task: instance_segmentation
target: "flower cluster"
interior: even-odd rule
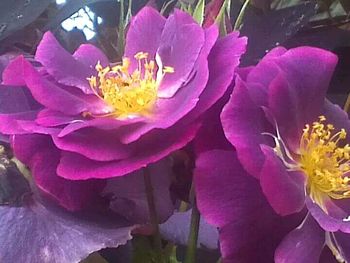
[[[83,44],[72,55],[62,47],[51,32],[45,33],[37,48],[35,57],[29,59],[21,55],[8,62],[2,76],[2,88],[11,91],[7,96],[10,102],[20,100],[18,90],[30,102],[27,106],[15,107],[11,105],[0,107],[0,132],[10,144],[16,158],[28,168],[32,177],[32,187],[25,185],[25,192],[34,195],[22,208],[0,209],[7,225],[17,218],[28,218],[28,223],[15,225],[11,231],[23,237],[24,243],[32,236],[27,231],[31,224],[44,224],[46,215],[54,222],[44,233],[35,225],[36,240],[43,240],[53,231],[58,242],[66,242],[67,237],[57,236],[55,231],[61,232],[66,224],[72,226],[72,239],[89,243],[88,249],[81,244],[78,248],[79,254],[67,259],[50,241],[47,246],[34,249],[42,262],[61,262],[78,261],[91,252],[107,246],[119,246],[131,238],[131,230],[155,220],[148,213],[147,200],[150,210],[157,209],[160,221],[165,221],[174,212],[173,217],[159,229],[172,234],[171,225],[181,225],[185,218],[174,211],[173,201],[180,198],[169,190],[171,184],[179,179],[174,168],[174,153],[180,150],[194,163],[193,180],[199,211],[206,221],[200,228],[216,237],[215,229],[206,230],[207,222],[218,229],[221,254],[224,262],[317,262],[321,259],[350,262],[350,123],[346,112],[325,98],[338,59],[332,52],[312,47],[299,47],[288,50],[280,46],[271,50],[255,65],[239,69],[240,58],[246,50],[247,39],[234,32],[220,37],[218,25],[208,22],[202,27],[187,13],[177,9],[166,18],[153,8],[145,7],[131,20],[126,37],[125,53],[119,62],[111,62],[101,50],[91,44]],[[80,225],[76,217],[67,216],[60,210],[51,213],[43,196],[48,196],[60,209],[118,215],[117,225],[107,229],[97,227],[89,221]],[[13,243],[0,239],[0,261],[16,257],[4,251],[13,249]],[[31,262],[27,253],[30,248],[26,247],[15,259],[19,262]],[[153,186],[145,190],[142,176],[152,176]],[[19,182],[4,177],[11,187]],[[216,238],[205,242],[215,248]],[[137,228],[140,233],[147,232],[147,228]],[[82,233],[77,239],[74,232]],[[11,166],[3,164],[4,169]],[[113,241],[112,234],[118,239]]]

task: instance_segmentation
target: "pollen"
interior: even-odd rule
[[[90,86],[94,93],[106,103],[111,110],[108,116],[113,116],[121,119],[137,115],[147,116],[151,114],[158,97],[157,95],[159,85],[165,74],[172,73],[174,72],[174,68],[167,66],[163,68],[158,68],[158,72],[156,73],[156,66],[154,60],[148,60],[148,53],[143,52],[139,52],[134,56],[137,62],[137,67],[132,73],[130,69],[130,59],[124,57],[121,64],[111,67],[102,67],[100,63],[96,64],[97,77],[93,76],[88,79]]]
[[[326,120],[325,116],[320,116],[317,121],[313,122],[312,125],[307,124],[303,132],[300,143],[300,166],[301,168],[307,176],[307,187],[311,198],[320,205],[323,206],[323,202],[325,195],[326,195],[334,199],[342,199],[350,197],[350,179],[348,176],[350,169],[350,146],[344,143],[347,135],[344,129],[336,132],[334,126],[331,124],[326,124]]]

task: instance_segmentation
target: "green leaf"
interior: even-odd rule
[[[204,20],[205,1],[206,0],[198,0],[198,2],[195,8],[193,13],[193,17],[198,24],[202,25]]]
[[[226,11],[228,10],[229,6],[230,0],[225,0],[220,10],[218,15],[217,16],[215,21],[218,26],[219,24],[220,34],[222,36],[228,35],[227,34],[226,23],[225,18],[226,20]]]

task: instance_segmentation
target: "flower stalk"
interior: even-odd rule
[[[144,180],[146,192],[149,211],[150,221],[154,232],[153,237],[153,246],[156,253],[157,261],[157,262],[162,263],[163,263],[162,244],[161,236],[160,234],[158,218],[157,211],[154,198],[152,182],[149,170],[146,166],[143,171],[144,176]]]
[[[183,263],[195,263],[196,261],[196,254],[198,238],[200,222],[200,215],[196,202],[196,200],[194,188],[194,184],[192,184],[191,193],[190,192],[190,197],[192,200],[192,210],[191,219],[190,232],[189,234],[187,248],[185,262]]]

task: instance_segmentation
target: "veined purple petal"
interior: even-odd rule
[[[283,216],[299,212],[305,207],[305,175],[301,172],[291,171],[287,171],[281,160],[276,155],[274,151],[270,147],[262,145],[261,148],[265,155],[265,161],[260,174],[260,183],[262,190],[270,204],[277,213]]]
[[[274,81],[269,87],[269,106],[280,130],[282,137],[288,142],[288,146],[296,152],[299,146],[300,138],[303,129],[307,123],[313,123],[321,113],[327,89],[331,79],[338,58],[333,54],[327,51],[315,48],[307,47],[300,47],[285,52],[282,56],[270,58],[271,63],[274,63],[282,70],[284,77]]]
[[[311,215],[307,215],[303,222],[295,229],[286,236],[278,247],[275,254],[275,263],[288,263],[311,262],[319,262],[320,256],[323,249],[325,245],[325,232],[318,224]]]
[[[141,169],[122,177],[108,179],[102,195],[111,198],[110,207],[112,211],[124,217],[130,222],[142,224],[150,223],[149,212],[144,177],[144,171]],[[165,222],[174,211],[174,205],[170,193],[170,187],[173,176],[172,167],[172,163],[170,159],[164,159],[149,165],[147,169],[152,182],[153,194],[159,222]]]
[[[162,33],[159,47],[157,51],[164,66],[170,66],[174,68],[174,73],[170,74],[166,74],[160,85],[158,92],[158,96],[161,98],[170,98],[174,96],[177,91],[185,85],[189,81],[190,75],[193,71],[194,66],[205,44],[206,38],[204,30],[193,20],[189,14],[181,13],[183,12],[178,10],[171,15],[170,15],[166,22]],[[183,20],[184,15],[188,17],[187,21]],[[190,19],[192,20],[192,23],[188,23]]]
[[[17,67],[18,73],[18,78],[23,78],[26,85],[31,92],[34,98],[41,104],[45,106],[50,109],[59,111],[63,112],[67,114],[78,114],[86,111],[89,112],[93,111],[89,104],[81,98],[74,95],[65,90],[51,82],[43,78],[34,68],[29,62],[25,60],[23,56],[19,56],[19,57],[12,61],[10,65],[12,69],[12,67]],[[4,82],[7,83],[7,76],[8,75],[4,74]],[[5,71],[11,71],[8,67]]]
[[[196,107],[185,117],[188,119],[196,118],[211,107],[217,101],[223,96],[233,79],[235,70],[239,64],[240,58],[246,49],[247,39],[244,37],[239,38],[238,32],[233,32],[225,37],[217,40],[208,57],[209,75],[209,79],[206,87],[200,96]]]
[[[122,176],[139,169],[147,166],[148,164],[153,163],[163,158],[172,152],[184,146],[193,139],[200,126],[200,123],[193,123],[185,128],[180,125],[167,130],[154,131],[143,136],[142,140],[138,145],[138,151],[130,157],[119,161],[99,162],[89,159],[78,154],[68,152],[64,152],[59,163],[57,172],[61,177],[73,180],[82,180],[90,178],[105,178]]]
[[[255,177],[259,177],[260,171],[264,162],[264,155],[260,148],[259,144],[266,144],[268,137],[261,134],[267,132],[271,129],[270,125],[265,116],[263,109],[258,105],[254,101],[250,95],[248,88],[244,82],[237,76],[235,80],[235,86],[230,99],[223,109],[221,115],[221,119],[224,131],[227,138],[236,149],[237,151],[237,155],[243,166],[247,171],[249,173]]]
[[[266,200],[261,191],[258,180],[248,175],[241,166],[234,151],[215,150],[202,153],[196,161],[195,177],[195,182],[198,206],[204,218],[210,223],[219,227],[221,252],[223,257],[223,262],[240,262],[245,263],[258,262],[262,259],[267,262],[272,262],[275,249],[285,234],[295,228],[300,222],[304,216],[304,212],[291,216],[281,217],[276,214]]]
[[[65,85],[77,87],[87,94],[93,94],[87,79],[89,77],[96,74],[95,68],[80,60],[76,59],[60,45],[54,36],[51,32],[46,32],[43,37],[38,47],[35,55],[35,59],[41,63],[45,68],[46,71],[52,76],[60,83]],[[96,58],[96,51],[90,55]],[[79,51],[77,57],[80,58],[81,51]],[[102,57],[103,60],[106,60],[105,57]]]
[[[206,87],[207,81],[209,76],[208,67],[208,55],[216,40],[218,33],[217,29],[215,27],[205,31],[206,40],[199,57],[193,69],[195,74],[191,80],[187,83],[176,93],[174,97],[167,99],[158,99],[158,100],[155,106],[154,112],[150,120],[146,121],[143,125],[135,125],[126,131],[125,135],[121,135],[121,141],[126,144],[133,142],[140,138],[144,134],[156,128],[166,129],[173,125],[177,122],[193,109],[195,108],[201,94]],[[173,56],[177,56],[174,53]]]
[[[100,49],[90,44],[83,44],[79,46],[79,48],[74,52],[73,56],[76,60],[84,64],[90,68],[94,70],[97,63],[100,62],[100,64],[104,67],[108,66],[109,64],[108,58],[105,55]]]
[[[43,204],[35,200],[29,200],[27,204],[21,207],[4,206],[0,206],[0,215],[1,219],[0,232],[0,262],[15,262],[38,263],[54,262],[65,263],[77,263],[84,259],[91,253],[107,247],[117,247],[124,244],[132,238],[131,231],[136,227],[127,225],[123,219],[109,217],[94,219],[80,217],[55,206],[51,204]]]
[[[45,126],[47,127],[51,127],[69,124],[70,123],[76,121],[76,117],[66,115],[58,111],[56,111],[45,108],[46,109],[41,110],[36,117],[35,122],[39,125]]]
[[[54,143],[59,149],[63,150],[77,153],[82,155],[93,160],[100,161],[109,161],[123,159],[130,157],[132,153],[132,149],[126,145],[122,144],[119,140],[118,132],[113,130],[105,131],[99,129],[93,128],[85,128],[70,134],[63,137],[53,136]]]
[[[124,56],[130,58],[132,63],[130,69],[133,70],[137,68],[136,61],[133,56],[139,52],[147,52],[150,58],[154,59],[160,42],[161,36],[166,20],[163,16],[162,16],[154,9],[150,7],[144,7],[138,12],[136,16],[131,19],[130,25],[127,34],[126,39],[125,52]]]
[[[339,231],[350,234],[350,226],[349,215],[343,211],[338,207],[333,207],[333,212],[335,208],[336,210],[337,208],[337,213],[327,214],[325,212],[320,206],[311,200],[311,198],[306,198],[306,205],[311,214],[319,224],[325,231],[334,232]],[[335,204],[327,204],[330,205],[335,206]],[[339,215],[343,214],[343,216]]]
[[[89,205],[91,202],[95,202],[99,199],[98,194],[102,189],[105,182],[96,180],[74,181],[67,180],[57,176],[56,169],[60,159],[60,151],[54,147],[49,136],[39,135],[15,135],[12,140],[12,147],[17,158],[29,166],[37,186],[44,192],[57,201],[62,206],[69,210],[78,210]]]

